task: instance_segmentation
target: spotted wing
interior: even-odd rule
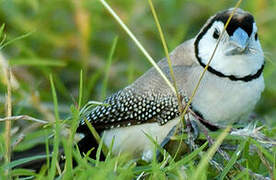
[[[167,95],[165,96],[157,93],[149,92],[141,94],[137,93],[132,88],[127,88],[113,95],[105,100],[104,103],[109,104],[106,106],[98,106],[91,111],[86,117],[89,122],[98,130],[104,130],[114,128],[123,127],[140,124],[144,123],[157,122],[162,125],[173,119],[179,115],[178,104],[177,100],[174,95]],[[88,129],[87,128],[84,120],[82,120],[79,125],[78,132],[82,132]]]

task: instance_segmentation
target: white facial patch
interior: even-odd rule
[[[224,27],[224,24],[220,21],[215,21],[208,31],[207,31],[199,42],[198,46],[199,56],[204,64],[207,64],[215,48],[217,41],[217,39],[214,39],[213,34],[217,28],[218,32],[219,31],[220,35]],[[218,48],[217,51],[219,50]]]
[[[253,23],[253,34],[257,32],[258,30],[256,23]]]
[[[256,25],[254,22],[253,27],[253,31],[251,34],[250,38],[248,38],[248,34],[240,27],[235,30],[232,36],[228,35],[227,31],[225,31],[221,38],[221,40],[211,61],[210,66],[213,69],[227,76],[234,76],[239,78],[255,74],[262,66],[264,62],[263,52],[259,41],[254,38],[257,31]],[[212,25],[201,38],[198,43],[198,56],[201,62],[206,65],[210,59],[213,53],[219,38],[216,38],[214,35],[215,30],[219,31],[220,36],[224,28],[224,23],[220,21],[215,21]]]

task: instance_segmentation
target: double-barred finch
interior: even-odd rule
[[[222,126],[246,120],[258,101],[264,88],[264,82],[262,74],[264,66],[264,61],[263,52],[258,38],[257,29],[253,16],[249,13],[240,9],[236,11],[227,27],[226,31],[222,34],[226,22],[233,10],[229,9],[217,13],[208,20],[196,37],[185,42],[172,51],[170,55],[177,86],[184,98],[190,97],[203,70],[212,55],[220,36],[221,40],[214,56],[192,102],[191,107],[195,112],[205,120],[205,125],[210,129],[216,129],[217,126]],[[105,144],[109,146],[114,138],[113,153],[118,154],[122,152],[126,152],[131,154],[135,157],[142,157],[148,161],[152,158],[154,146],[145,134],[149,135],[159,143],[161,143],[171,130],[179,121],[179,115],[177,98],[169,87],[153,67],[133,83],[105,100],[108,106],[99,106],[90,111],[87,118],[101,135]],[[97,144],[83,120],[81,121],[77,131],[86,135],[79,143],[79,147],[81,151],[86,152]],[[170,77],[169,68],[166,59],[163,59],[157,63],[169,79]]]

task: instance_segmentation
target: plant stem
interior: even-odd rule
[[[12,121],[8,120],[6,121],[5,122],[5,142],[6,140],[5,147],[6,148],[5,155],[5,163],[8,164],[10,162],[11,146],[10,147],[11,141],[10,142],[11,136],[11,122]],[[7,117],[11,117],[12,115],[12,108],[11,91],[11,80],[10,82],[11,76],[11,71],[10,67],[8,67],[6,72],[7,78],[7,88],[6,105],[6,115]],[[7,169],[5,173],[6,173],[7,177],[9,174],[9,169]]]

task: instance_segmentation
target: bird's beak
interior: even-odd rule
[[[246,50],[248,46],[249,42],[249,38],[247,33],[241,28],[237,28],[233,34],[230,38],[229,41],[231,49],[226,53],[229,55],[243,54]]]

